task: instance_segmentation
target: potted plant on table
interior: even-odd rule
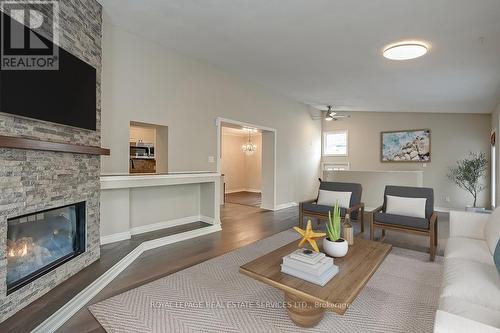
[[[329,219],[326,224],[327,232],[327,236],[323,240],[323,250],[329,255],[333,257],[342,257],[346,255],[348,250],[348,242],[344,239],[340,237],[341,231],[341,215],[340,208],[337,201],[333,210],[329,212]]]
[[[486,188],[486,187],[481,181],[486,174],[488,167],[488,162],[485,152],[475,153],[470,152],[467,158],[458,161],[455,167],[450,168],[448,175],[448,178],[459,187],[467,191],[472,195],[474,200],[473,205],[466,207],[466,211],[483,211],[484,208],[477,207],[477,200],[478,194]]]

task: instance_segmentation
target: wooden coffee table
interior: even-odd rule
[[[291,320],[299,326],[306,327],[313,327],[321,321],[325,310],[333,311],[339,314],[343,315],[391,250],[392,245],[359,238],[355,238],[354,245],[349,247],[348,253],[345,257],[334,259],[335,265],[339,266],[340,272],[323,287],[305,281],[286,274],[281,273],[282,258],[297,249],[297,240],[240,267],[240,272],[262,282],[268,284],[285,292],[285,305]]]

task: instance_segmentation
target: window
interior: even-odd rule
[[[340,130],[338,131],[332,131],[324,133],[323,142],[323,155],[328,156],[348,156],[348,130]]]

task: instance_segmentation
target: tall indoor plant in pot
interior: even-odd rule
[[[329,219],[326,225],[327,229],[327,236],[323,240],[323,250],[329,255],[333,257],[342,257],[346,255],[348,250],[348,242],[344,239],[340,237],[341,229],[341,216],[340,207],[337,201],[333,210],[329,212]]]
[[[451,167],[447,177],[459,187],[469,192],[474,199],[472,207],[467,207],[466,210],[471,211],[480,211],[485,209],[483,208],[477,207],[477,195],[487,187],[482,183],[482,179],[486,174],[488,167],[488,161],[485,152],[476,153],[470,152],[468,156],[462,160],[457,161],[456,167]]]

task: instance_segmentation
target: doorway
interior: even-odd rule
[[[218,150],[217,170],[222,174],[221,195],[221,203],[235,204],[258,207],[269,210],[275,210],[275,153],[276,139],[275,130],[252,124],[219,118],[217,122]]]
[[[261,203],[262,160],[262,136],[261,131],[255,128],[230,126],[222,125],[221,148],[221,172],[223,176],[224,202],[229,203],[260,207]]]

